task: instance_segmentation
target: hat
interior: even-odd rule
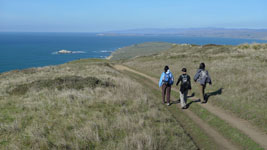
[[[187,69],[186,68],[182,68],[181,72],[182,71],[183,72],[187,72]]]

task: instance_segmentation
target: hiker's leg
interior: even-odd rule
[[[166,85],[164,83],[162,86],[162,103],[165,103],[165,99],[166,89]]]
[[[171,86],[167,86],[167,103],[170,103],[170,98],[171,90]]]
[[[180,98],[181,108],[185,106],[184,95],[185,94],[180,91]]]
[[[187,103],[187,97],[188,91],[187,89],[184,93],[184,102],[186,106]]]
[[[203,87],[200,83],[199,85],[199,89],[200,97],[199,98],[201,103],[204,99],[203,98]]]
[[[201,95],[200,94],[201,100],[201,102],[205,102],[204,95],[205,90],[205,86],[204,85],[200,85],[200,89]]]
[[[202,90],[203,96],[203,101],[206,102],[205,94],[205,90],[206,86],[204,84],[203,86],[203,92]]]

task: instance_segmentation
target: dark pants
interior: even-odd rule
[[[167,95],[167,103],[170,103],[170,99],[171,89],[171,85],[163,84],[162,87],[162,100],[164,104],[165,102],[165,95]]]
[[[205,102],[205,90],[206,86],[204,85],[199,84],[200,96],[200,100],[201,102]]]

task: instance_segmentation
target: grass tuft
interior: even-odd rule
[[[58,77],[54,79],[40,80],[38,80],[28,84],[24,84],[18,85],[14,88],[8,91],[9,94],[12,95],[23,95],[31,88],[35,89],[35,90],[39,91],[45,88],[52,89],[62,90],[63,89],[73,89],[80,90],[85,88],[86,87],[95,88],[98,86],[106,87],[115,86],[111,83],[106,81],[103,81],[95,77],[88,77],[84,78],[79,76],[67,76],[63,77]]]

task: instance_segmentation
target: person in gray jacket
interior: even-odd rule
[[[206,103],[205,92],[206,85],[208,82],[211,86],[212,83],[211,78],[209,75],[208,71],[206,70],[205,69],[205,65],[204,63],[200,63],[199,70],[198,68],[197,72],[194,77],[194,81],[199,83],[200,94],[201,98],[200,99],[201,103]]]

